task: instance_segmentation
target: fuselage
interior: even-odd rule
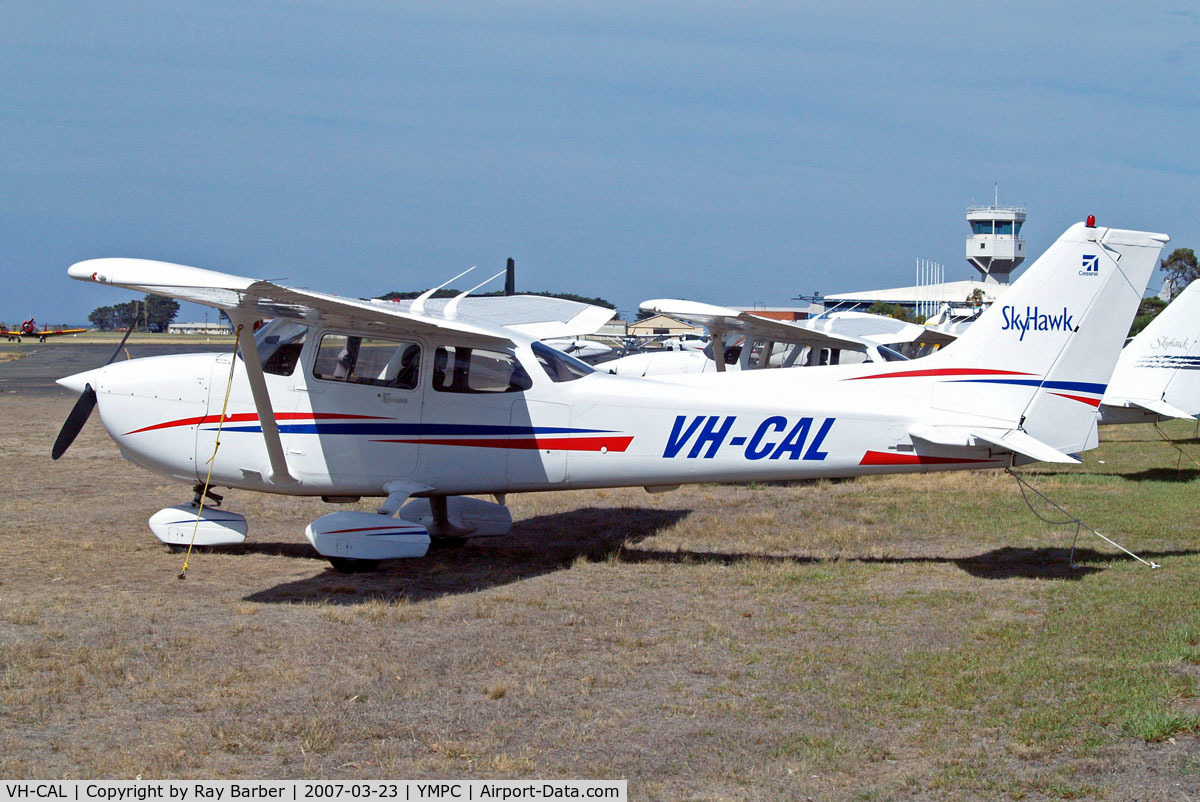
[[[417,337],[392,342],[349,330],[312,328],[285,346],[260,342],[266,381],[293,484],[273,483],[268,455],[242,358],[229,353],[156,357],[119,363],[63,381],[69,386],[93,385],[104,426],[128,460],[188,483],[204,480],[219,428],[221,444],[212,466],[213,485],[304,495],[383,495],[385,482],[404,479],[446,495],[618,486],[667,486],[692,482],[777,480],[911,470],[1004,467],[1010,457],[986,449],[916,450],[908,428],[930,414],[933,378],[900,370],[906,362],[672,377],[671,381],[630,378],[572,367],[567,357],[530,341],[494,351]],[[343,364],[350,349],[358,359],[358,373]],[[940,421],[953,422],[954,412],[939,409]]]

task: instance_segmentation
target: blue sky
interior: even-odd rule
[[[1200,15],[1182,3],[1105,4],[806,4],[269,2],[73,2],[8,0],[0,8],[0,259],[7,289],[0,298],[0,321],[82,322],[93,309],[134,295],[68,280],[69,263],[100,256],[150,257],[356,296],[431,286],[476,263],[485,277],[516,258],[519,289],[569,291],[606,297],[627,311],[646,298],[666,296],[732,304],[787,305],[797,293],[848,291],[911,283],[917,257],[943,262],[949,279],[967,278],[965,205],[992,199],[1028,205],[1027,251],[1037,255],[1067,226],[1093,212],[1103,224],[1168,232],[1174,247],[1200,247],[1196,175],[1200,169]]]

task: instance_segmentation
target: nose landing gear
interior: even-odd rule
[[[216,509],[224,498],[210,490],[205,491],[202,485],[195,485],[193,500],[186,504],[164,508],[149,519],[149,527],[158,539],[170,546],[207,546],[240,544],[245,541],[247,530],[246,517],[233,512]],[[207,499],[201,508],[201,499]]]

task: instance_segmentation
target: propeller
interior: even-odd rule
[[[57,460],[64,454],[78,436],[97,403],[97,395],[90,383],[88,383],[69,414],[60,431],[52,448],[52,459]],[[104,366],[111,364],[120,353],[133,329],[133,323],[127,329],[122,339]]]
[[[86,386],[68,416],[61,429],[52,448],[51,457],[55,460],[59,459],[75,440],[96,405],[97,398],[96,393],[89,382]]]

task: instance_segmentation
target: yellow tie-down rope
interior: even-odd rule
[[[196,536],[209,486],[215,460],[220,444],[220,436],[226,416],[227,407],[231,393],[232,383],[236,366],[238,346],[243,325],[239,324],[236,328],[233,356],[231,360],[229,374],[212,456],[207,460],[208,470],[204,486],[199,499],[199,506],[193,531],[179,579],[185,579]]]

